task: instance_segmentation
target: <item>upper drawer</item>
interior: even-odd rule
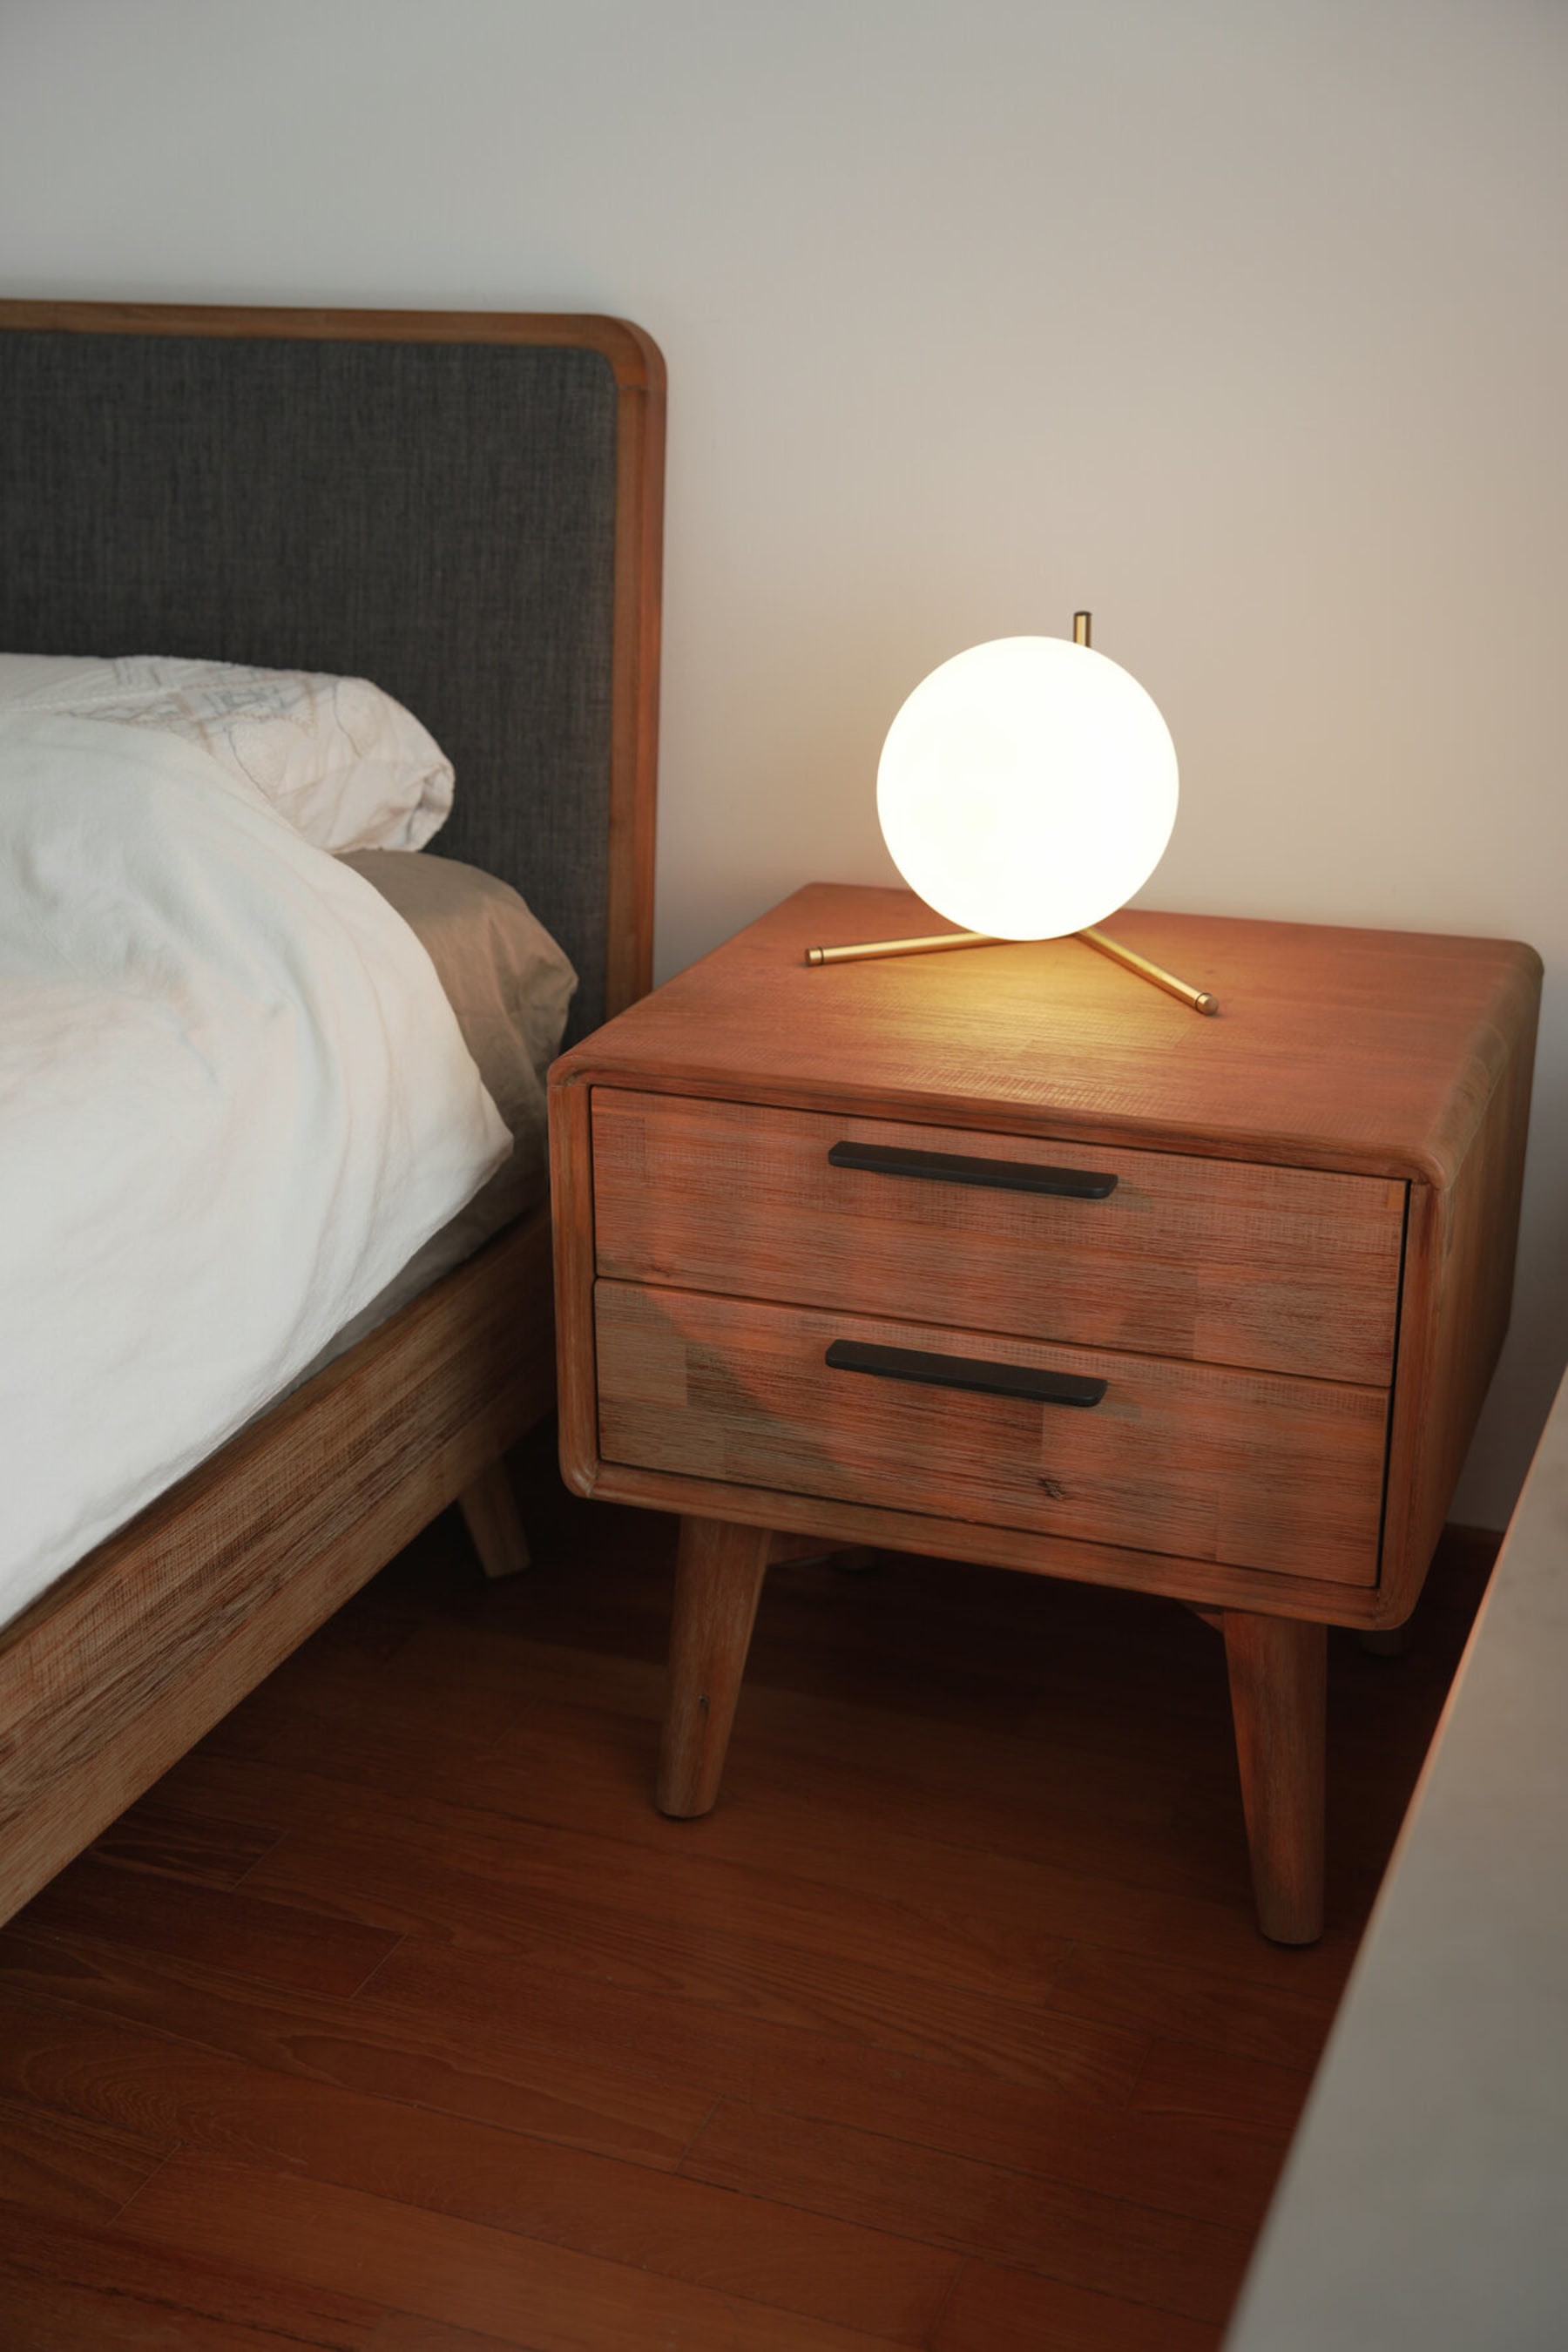
[[[1385,1386],[1391,1378],[1405,1210],[1405,1185],[1379,1179],[784,1110],[766,1107],[595,1088],[593,1111],[596,1268],[600,1276],[1322,1378]],[[1101,1198],[1012,1189],[1012,1183],[1050,1168],[1116,1180]],[[915,1157],[872,1167],[836,1165],[830,1154],[839,1144]],[[966,1162],[963,1171],[904,1172],[932,1155]]]

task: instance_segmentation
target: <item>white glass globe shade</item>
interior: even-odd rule
[[[1053,637],[1022,636],[984,643],[946,661],[917,686],[892,721],[878,769],[878,810],[887,846],[905,879],[926,903],[966,929],[1017,940],[1057,937],[1094,925],[1132,896],[1157,866],[1173,829],[1179,775],[1172,738],[1152,698],[1125,670],[1091,648]]]

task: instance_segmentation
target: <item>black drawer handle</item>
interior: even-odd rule
[[[1106,1394],[1106,1381],[968,1358],[837,1339],[826,1349],[826,1361],[828,1367],[921,1384],[953,1388],[1061,1406],[1093,1407]]]
[[[1093,1201],[1106,1198],[1117,1188],[1117,1174],[840,1141],[830,1148],[827,1157],[831,1165],[899,1176]]]

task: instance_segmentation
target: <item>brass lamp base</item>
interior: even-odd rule
[[[805,961],[815,966],[993,945],[1019,944],[996,936],[965,930],[894,940],[807,948]],[[1177,998],[1200,1014],[1218,1014],[1219,1002],[1212,994],[1191,984],[1098,929],[1089,928],[1071,935],[1131,971]]]

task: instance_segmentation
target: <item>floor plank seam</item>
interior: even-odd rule
[[[255,1856],[237,1878],[230,1883],[235,1892],[243,1889],[250,1877],[277,1850],[283,1843],[288,1833],[286,1830],[279,1830],[269,1841],[265,1849]]]
[[[945,2291],[940,2306],[925,2334],[923,2341],[924,2352],[931,2352],[931,2348],[937,2346],[948,2311],[962,2279],[966,2272],[973,2266],[973,2257],[963,2255],[958,2260]]]
[[[1107,2025],[1062,2011],[1026,1994],[991,1991],[945,1977],[890,1969],[887,1974],[933,1995],[952,1995],[1030,2021],[1048,2013],[1068,2026],[1086,2026],[1098,2034],[1137,2041],[1147,2029]],[[674,2002],[683,2010],[719,2010],[727,2016],[743,2020],[753,2013],[749,2009],[715,2001],[709,1992],[631,1986],[616,1978],[595,1980],[611,1989]],[[566,1954],[558,1961],[534,1948],[502,1947],[479,1957],[534,1967],[571,1983],[581,1979],[581,1968]],[[813,1948],[741,1932],[732,1941],[779,1954],[794,1966],[798,1979],[808,1982],[820,1956]],[[815,2024],[798,2025],[784,2020],[770,2020],[780,2030],[822,2034],[853,2046],[880,2049],[894,2056],[920,2056],[922,2063],[952,2063],[911,2052],[900,2043],[882,2042]],[[445,1937],[420,1935],[413,1929],[404,1931],[398,1942],[446,1955],[455,1948]],[[330,1915],[369,1928],[376,1925],[375,1920],[348,1910]],[[351,2000],[364,1990],[394,1955],[384,1955]],[[1029,2076],[997,2076],[1026,2085]],[[617,1912],[609,1916],[621,1922],[627,1916]],[[460,1947],[466,1957],[474,1948]]]
[[[1049,2265],[1047,2259],[1031,2260],[947,2234],[916,2234],[884,2224],[859,2222],[851,2224],[907,2244],[949,2252],[961,2263],[982,2262],[1017,2271],[1081,2293],[1106,2294],[1106,2288],[1087,2286],[1082,2277]],[[1161,2221],[1184,2222],[1188,2228],[1209,2231],[1236,2240],[1238,2256],[1245,2256],[1254,2240],[1251,2232],[1138,2205],[1131,2200],[1106,2198],[1105,2202],[1129,2206],[1132,2210],[1153,2212]],[[1124,2285],[1117,2291],[1121,2301],[1173,2317],[1192,2320],[1202,2316],[1174,2303],[1129,2292]],[[798,2197],[773,2195],[764,2200],[786,2210],[814,2218],[843,2221],[848,2218],[824,2206],[803,2202]],[[704,2176],[682,2172],[679,2177],[701,2180]],[[710,2180],[705,2185],[722,2189],[724,2183]],[[1239,2280],[1242,2263],[1238,2261],[1235,2268]],[[757,2193],[735,2190],[735,2194]]]
[[[108,2219],[106,2226],[113,2228],[118,2225],[143,2190],[147,2189],[163,2170],[175,2155],[181,2152],[185,2144],[176,2138],[170,2146],[151,2170]]]
[[[691,2178],[681,2170],[687,2158],[708,2127],[722,2101],[722,2094],[714,2096],[700,2120],[688,2137],[679,2155],[671,2169],[678,2177]]]
[[[381,1956],[365,1976],[344,1998],[346,2006],[351,2007],[357,2003],[372,1986],[383,1969],[401,1952],[405,1944],[415,1939],[409,1931],[398,1935],[391,1948]]]
[[[1145,2047],[1127,2093],[1126,2110],[1131,2115],[1140,2112],[1137,2105],[1138,2095],[1148,2076],[1154,2055],[1156,2036],[1151,2032],[1145,2038]]]
[[[1310,2084],[1320,2064],[1338,2005],[1336,2000],[1323,2024],[1322,2035],[1310,2059],[1268,2053],[1239,2040],[1223,2041],[1183,2031],[1178,2021],[1167,2022],[1147,2030],[1150,2042],[1163,2041],[1205,2056],[1237,2060],[1307,2076]],[[1071,2022],[1071,2012],[1058,2012]]]
[[[29,1989],[27,1999],[66,2019],[76,2018],[188,2050],[203,2052],[219,2060],[284,2083],[334,2087],[328,2078],[274,2066],[244,2056],[222,2043],[184,2032],[177,2026],[124,2018],[122,2014],[72,2001],[65,1995]],[[914,2144],[933,2154],[955,2155],[964,2161],[978,2161],[1025,2179],[1100,2195],[1088,2185],[1060,2172],[1009,2163],[998,2158],[973,2158],[937,2139],[906,2142],[898,2135],[879,2133],[868,2126],[849,2126],[895,2146]],[[715,2095],[673,2164],[657,2162],[632,2150],[618,2151],[613,2160],[657,2173],[677,2173],[724,2098]],[[473,2121],[464,2111],[425,2099],[361,2092],[353,2095],[385,2105],[389,2109],[462,2121]],[[483,2128],[508,2134],[542,2152],[577,2145],[524,2126],[485,2118]],[[798,2120],[812,2120],[810,2110],[737,2100],[759,2114],[776,2115]],[[31,2103],[90,2123],[96,2119],[73,2106],[30,2093]],[[1151,2207],[1152,2210],[1176,2214],[1177,2218],[1203,2221],[1180,2208]],[[1121,2200],[1139,2207],[1144,2200]]]
[[[468,2228],[537,2248],[553,2251],[632,2279],[649,2278],[675,2287],[688,2287],[700,2295],[718,2297],[739,2314],[756,2313],[780,2316],[812,2327],[842,2326],[795,2303],[786,2303],[771,2296],[709,2284],[687,2273],[661,2269],[645,2260],[639,2263],[589,2252],[564,2238],[530,2231],[370,2190],[352,2189],[347,2193],[391,2214],[453,2221]],[[262,2166],[246,2158],[224,2158],[216,2159],[233,2170],[310,2185],[319,2177],[287,2167]],[[854,2330],[868,2344],[895,2346],[900,2339],[864,2330]],[[883,2230],[870,2233],[902,2243],[912,2242],[929,2251],[929,2242],[905,2239],[901,2233]],[[774,2200],[764,2200],[817,2220],[836,2218]],[[166,2242],[159,2237],[133,2241],[155,2252],[163,2251]],[[115,2218],[115,2223],[126,2216],[134,2226],[134,2196]],[[159,2165],[159,2171],[179,2150],[172,2148]],[[342,2182],[323,2181],[319,2185],[342,2189]],[[909,2338],[904,2338],[901,2352],[909,2352]],[[741,2196],[748,2192],[730,2190],[723,2193]],[[396,2307],[385,2306],[384,2317]],[[173,2250],[184,2252],[176,2241]],[[959,2263],[968,2258],[959,2252]]]
[[[835,2126],[882,2142],[893,2148],[917,2147],[928,2154],[947,2157],[958,2163],[976,2166],[1022,2182],[1037,2184],[1156,2217],[1163,2221],[1182,2222],[1198,2229],[1209,2229],[1240,2234],[1238,2225],[1194,2214],[1184,2207],[1152,2204],[1148,2199],[1108,2191],[1059,2172],[1047,2171],[995,2157],[981,2157],[921,2141],[911,2141],[898,2134],[877,2131],[872,2126]],[[754,2105],[751,2102],[733,2102],[752,2106],[754,2113],[808,2122],[819,2120],[790,2109]],[[964,2248],[966,2257],[975,2255],[974,2248]],[[682,2175],[699,2179],[704,2175]]]
[[[205,2055],[289,2087],[333,2093],[344,2089],[327,2076],[273,2065],[243,2055],[224,2044],[192,2035],[173,2025],[159,2024],[71,2000],[66,1996],[29,1989],[26,1998],[68,2021],[73,2019]],[[444,2106],[427,2099],[398,2096],[384,2092],[351,2090],[346,2095],[395,2112],[468,2125],[510,2137],[546,2156],[566,2149],[594,2155],[602,2153],[574,2140],[557,2138],[518,2124],[472,2116],[465,2109]],[[103,2129],[120,2129],[79,2107],[29,2088],[19,2104]],[[629,2149],[603,2158],[661,2177],[678,2177],[679,2159],[666,2164]],[[692,2146],[722,2099],[716,2096],[686,2144]],[[200,2144],[176,2140],[160,2159],[158,2170],[178,2148],[191,2147],[203,2153]],[[258,2164],[258,2169],[292,2172],[294,2168]],[[330,2179],[330,2174],[306,2172],[305,2177]],[[4,2014],[4,1984],[0,1980],[0,2015]],[[637,2079],[654,2083],[658,2077],[646,2076]]]

